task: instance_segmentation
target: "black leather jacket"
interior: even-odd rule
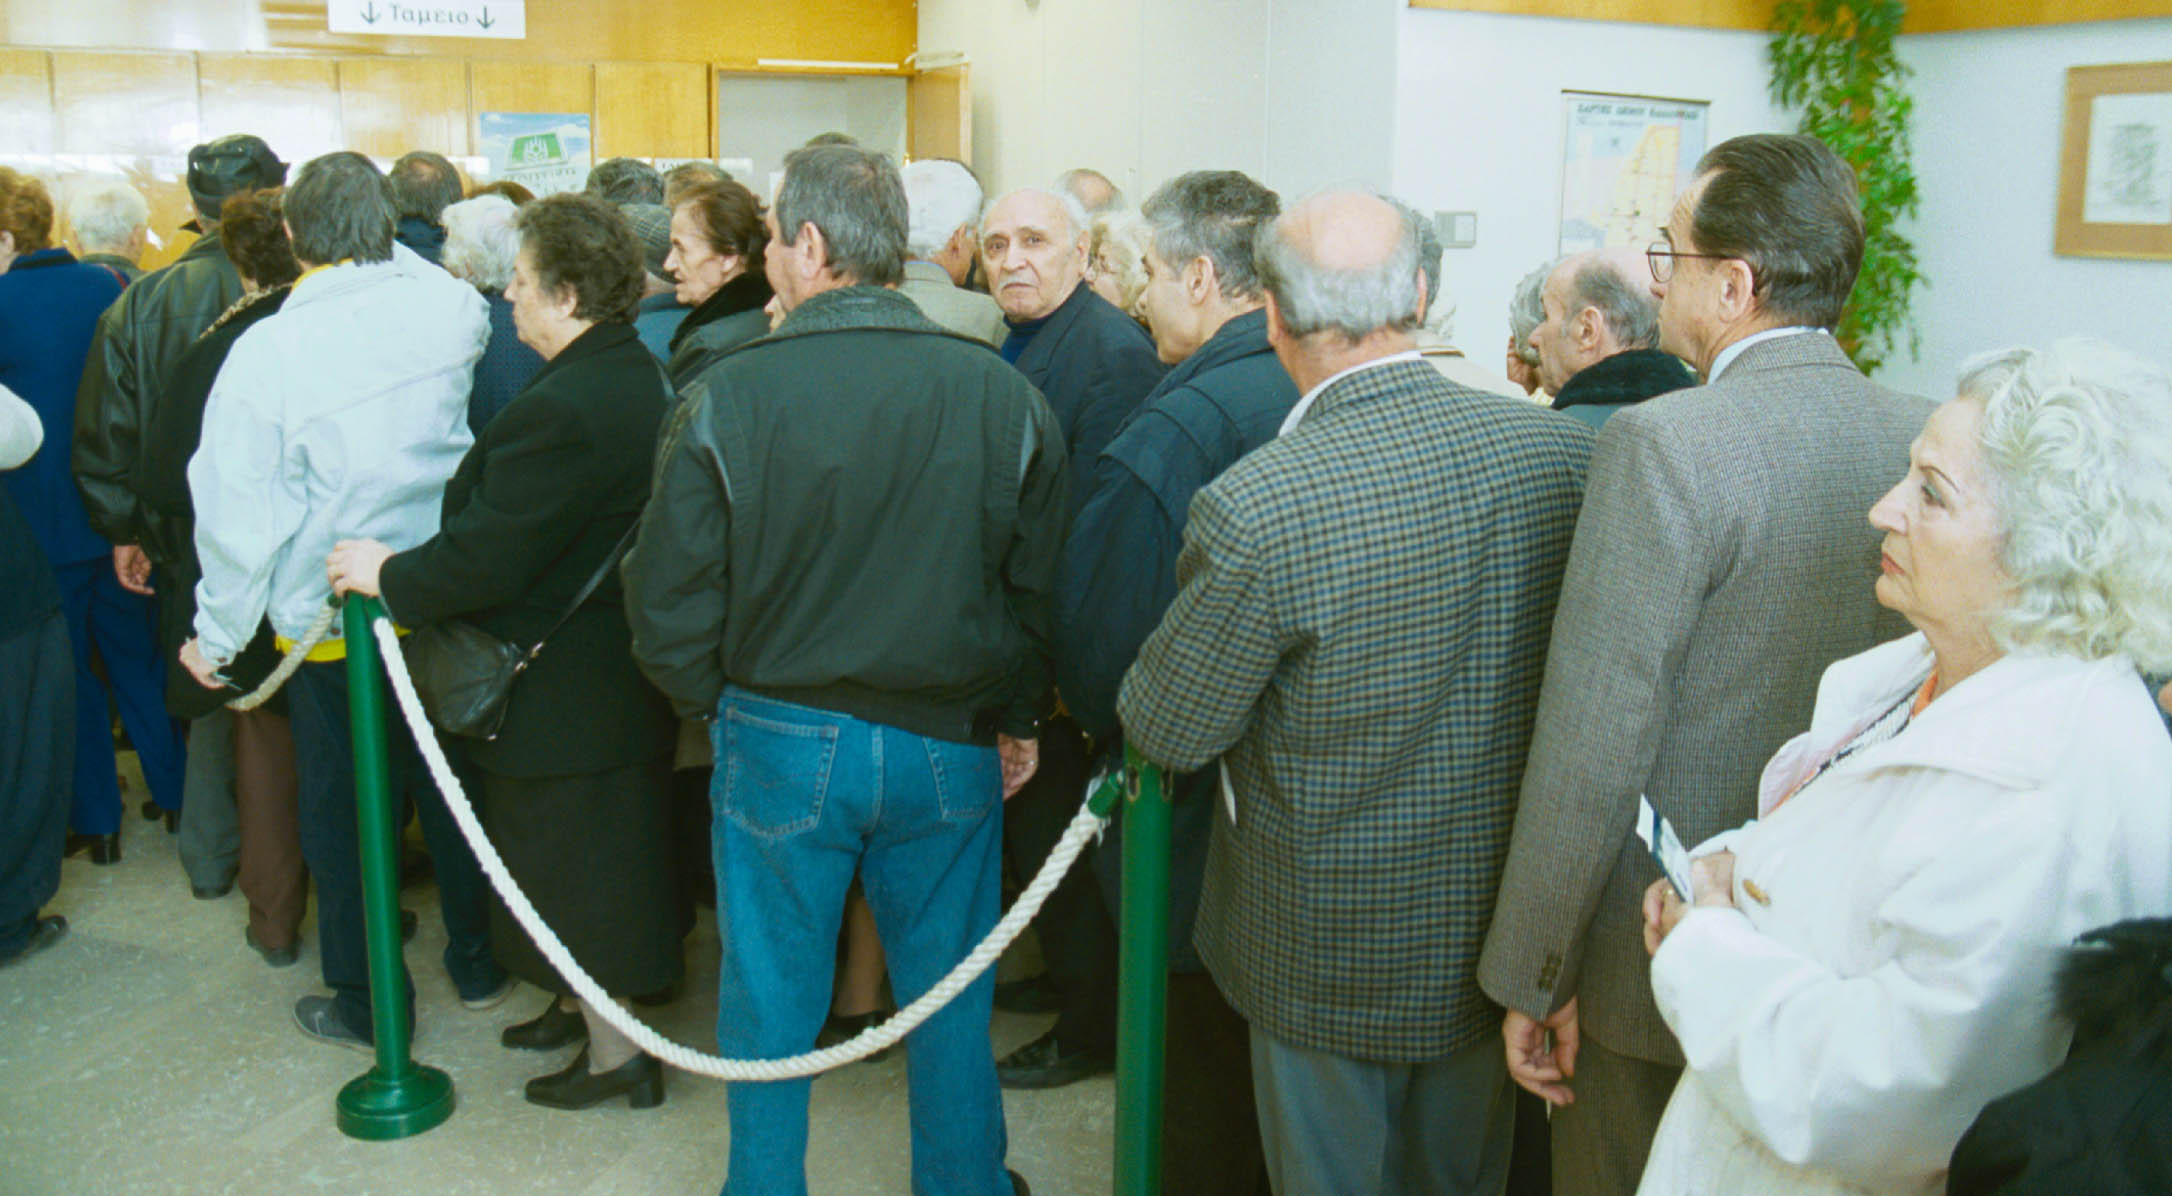
[[[92,529],[115,544],[139,544],[161,563],[177,560],[185,548],[186,524],[146,508],[129,484],[140,464],[144,434],[180,355],[244,293],[240,279],[214,231],[201,237],[172,264],[137,281],[101,316],[78,390],[71,461]]]

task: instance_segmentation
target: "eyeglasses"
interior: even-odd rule
[[[1663,238],[1653,241],[1646,249],[1648,265],[1655,282],[1664,284],[1670,281],[1674,271],[1674,258],[1692,258],[1718,260],[1732,260],[1736,255],[1697,253],[1675,250],[1669,241]]]

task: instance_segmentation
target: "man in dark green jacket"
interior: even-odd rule
[[[828,1008],[837,930],[849,881],[861,874],[901,1005],[922,996],[984,936],[997,919],[1002,799],[1033,771],[1039,722],[1051,709],[1052,591],[1068,506],[1063,441],[1046,401],[983,343],[943,331],[898,292],[908,230],[904,189],[888,159],[853,146],[825,145],[794,151],[769,222],[765,270],[788,317],[773,334],[728,353],[685,390],[660,443],[655,488],[624,571],[636,659],[684,716],[715,717],[714,848],[723,945],[717,1040],[728,1057],[784,1057],[811,1049]],[[1002,1165],[1007,1142],[988,1035],[993,978],[984,974],[910,1037],[914,1191],[998,1196],[1024,1188]],[[803,1191],[808,1081],[732,1085],[729,1191]]]

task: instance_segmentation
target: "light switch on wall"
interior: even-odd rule
[[[1477,213],[1473,211],[1455,211],[1437,210],[1433,216],[1436,234],[1445,248],[1469,248],[1475,245],[1477,233]]]

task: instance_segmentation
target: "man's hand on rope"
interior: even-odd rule
[[[1038,764],[1038,739],[1018,739],[999,733],[997,737],[997,748],[1001,762],[1003,781],[1003,798],[1007,801],[1034,775]]]

